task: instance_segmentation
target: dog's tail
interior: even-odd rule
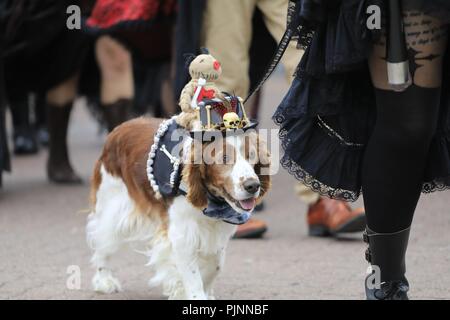
[[[95,208],[97,199],[97,192],[101,183],[101,179],[102,179],[101,175],[101,171],[100,171],[102,163],[100,159],[96,161],[96,163],[93,174],[91,180],[90,200],[91,212],[95,212]]]

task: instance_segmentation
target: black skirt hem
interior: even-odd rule
[[[333,167],[334,174],[325,175],[315,174],[311,170],[306,168],[312,162],[305,160],[303,161],[297,156],[303,152],[296,152],[294,156],[290,156],[289,152],[293,150],[294,145],[289,136],[288,131],[282,127],[279,133],[279,137],[284,154],[280,161],[281,166],[285,169],[298,180],[315,192],[319,194],[333,199],[351,202],[355,202],[362,194],[361,182],[359,177],[364,153],[364,145],[353,143],[347,141],[329,126],[319,117],[317,117],[317,124],[314,135],[321,137],[322,143],[315,143],[316,154],[321,153],[324,158],[334,159],[332,161],[343,165],[328,166],[327,170]],[[423,194],[430,194],[439,191],[445,191],[450,190],[450,175],[442,177],[436,177],[430,180],[424,179],[421,190]],[[345,183],[353,183],[353,188],[339,187],[343,185],[342,180],[335,184],[325,181],[321,181],[319,176],[328,178],[338,175],[338,171],[343,171],[343,166],[357,174],[350,179],[346,174],[341,176],[345,181]],[[446,141],[450,141],[450,137],[436,137],[433,142],[433,147],[441,139]],[[352,152],[352,160],[339,159],[341,154],[345,154],[346,158]],[[282,125],[279,118],[273,118],[274,122],[278,125]],[[332,145],[334,149],[330,151],[328,145]],[[450,148],[445,147],[448,154],[450,154]],[[434,174],[428,172],[425,176]],[[336,149],[341,150],[336,153]],[[443,155],[440,151],[438,154]],[[295,151],[299,151],[297,147]]]

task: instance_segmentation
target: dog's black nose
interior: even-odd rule
[[[259,189],[260,188],[260,184],[259,181],[253,179],[246,181],[243,185],[245,190],[249,193],[251,194],[255,194]]]

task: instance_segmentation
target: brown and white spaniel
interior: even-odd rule
[[[163,119],[139,118],[127,122],[116,128],[108,137],[101,156],[96,164],[92,180],[92,211],[88,218],[87,233],[88,242],[93,250],[92,263],[97,271],[92,281],[94,289],[99,292],[110,293],[121,290],[120,282],[112,275],[108,260],[123,244],[141,242],[148,248],[149,264],[154,269],[155,275],[150,281],[150,285],[162,285],[164,293],[171,299],[213,299],[213,282],[223,266],[225,251],[229,240],[234,233],[236,226],[226,222],[218,216],[214,218],[203,213],[211,197],[222,200],[239,215],[248,215],[270,187],[270,175],[262,172],[269,167],[270,156],[265,143],[254,130],[209,142],[197,143],[189,136],[184,140],[180,153],[183,162],[181,174],[186,193],[162,198],[155,191],[148,179],[147,170],[149,149],[154,143],[154,138]],[[198,154],[203,155],[198,162]]]

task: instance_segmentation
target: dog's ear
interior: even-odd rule
[[[202,165],[196,164],[187,164],[183,170],[183,179],[187,187],[187,199],[194,207],[204,209],[207,205],[207,198],[206,191],[202,182],[203,179],[202,174]]]
[[[201,146],[195,147],[193,146],[191,149],[191,156],[188,163],[186,163],[184,167],[182,172],[183,180],[187,187],[187,199],[194,207],[204,209],[207,205],[207,199],[206,190],[203,183],[204,175],[204,164],[199,164],[196,160],[202,158],[196,158],[194,152],[195,154],[195,149],[201,149]]]
[[[270,173],[271,157],[269,150],[268,151],[266,140],[262,139],[260,135],[258,135],[257,143],[258,157],[258,161],[255,165],[255,172],[258,176],[261,186],[260,198],[262,198],[266,192],[270,189],[271,185],[271,177]]]

